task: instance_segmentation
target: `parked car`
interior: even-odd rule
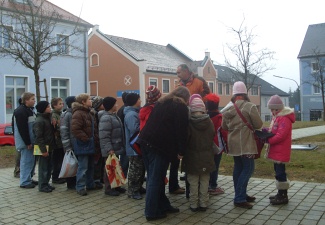
[[[11,124],[9,123],[5,124],[0,124],[0,146],[8,145],[13,146],[15,145],[15,142],[13,132],[13,128]]]

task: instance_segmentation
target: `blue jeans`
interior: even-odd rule
[[[275,175],[276,180],[280,182],[284,182],[287,181],[287,176],[285,170],[285,164],[282,164],[274,163],[274,167]]]
[[[83,189],[85,189],[85,187],[89,188],[93,188],[95,184],[94,183],[94,177],[93,179],[94,171],[94,156],[92,155],[79,155],[77,156],[78,160],[78,168],[76,176],[76,190],[79,191]]]
[[[250,178],[254,171],[255,164],[254,159],[255,158],[250,158],[239,156],[234,156],[234,162],[233,179],[235,192],[234,203],[239,203],[246,202],[247,192],[247,186]]]
[[[180,188],[178,180],[178,172],[180,161],[175,155],[175,159],[174,159],[170,162],[170,166],[169,183],[169,192],[173,192]]]
[[[153,149],[149,146],[145,145],[141,145],[141,148],[143,156],[145,167],[147,171],[147,182],[146,180],[147,185],[145,209],[145,217],[156,217],[165,214],[166,210],[168,210],[171,206],[170,202],[165,193],[165,179],[169,163],[169,160],[167,156],[158,153]]]
[[[129,158],[126,154],[125,152],[124,154],[122,154],[118,157],[120,157],[120,162],[122,169],[122,170],[124,174],[125,178],[127,178],[128,171],[129,167]]]
[[[217,188],[218,184],[217,183],[218,177],[218,173],[221,160],[222,156],[222,152],[221,154],[214,155],[214,159],[216,170],[210,173],[209,185],[209,189],[213,189]]]
[[[30,150],[26,148],[22,148],[24,149],[20,149],[21,156],[20,163],[20,186],[24,186],[32,183],[32,174],[34,173],[35,157],[33,154],[33,150]]]

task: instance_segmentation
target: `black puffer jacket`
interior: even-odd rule
[[[33,126],[33,130],[35,137],[35,144],[38,145],[42,153],[44,153],[48,150],[46,150],[46,145],[50,146],[49,147],[49,152],[51,152],[55,147],[55,140],[54,131],[53,127],[51,123],[51,114],[49,113],[38,113],[35,122]]]

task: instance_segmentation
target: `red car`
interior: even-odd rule
[[[11,124],[9,123],[5,124],[0,124],[0,146],[8,145],[13,146],[15,145],[15,142],[13,132],[13,128]]]

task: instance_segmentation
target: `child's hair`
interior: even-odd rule
[[[30,92],[24,92],[21,96],[21,100],[24,105],[26,102],[27,101],[33,97],[35,96],[35,94]]]
[[[89,97],[90,99],[90,95],[86,93],[81,93],[83,94],[78,94],[80,95],[76,96],[76,102],[81,103],[79,104],[84,104],[82,103],[88,100]]]
[[[59,97],[54,97],[56,98],[52,98],[51,103],[51,108],[54,109],[55,105],[56,107],[61,100],[63,103],[63,99]]]

